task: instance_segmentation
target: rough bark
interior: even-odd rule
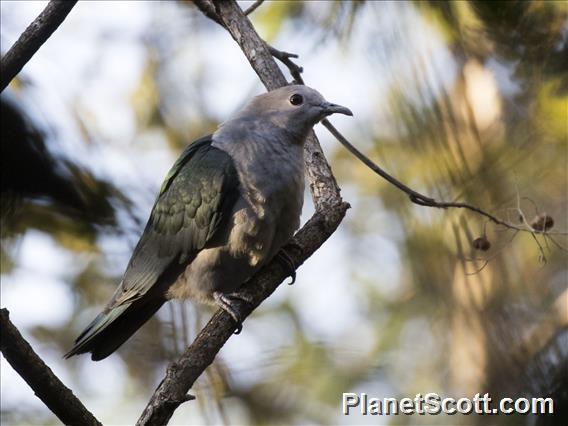
[[[219,310],[177,361],[170,364],[165,377],[159,385],[136,425],[162,425],[167,423],[178,406],[191,398],[187,393],[197,379],[213,361],[216,355],[233,333],[234,323],[230,316],[223,311]],[[318,249],[333,233],[342,220],[349,205],[342,201],[337,184],[313,131],[306,142],[305,155],[307,176],[317,213],[300,229],[285,249],[297,268]],[[207,11],[206,16],[223,25],[239,45],[252,67],[266,87],[270,90],[286,85],[287,81],[275,62],[265,42],[259,37],[251,23],[234,0],[209,3],[205,0],[199,0],[196,4]],[[245,318],[266,298],[271,295],[289,273],[279,262],[273,261],[262,269],[248,282],[242,287],[241,294],[253,300],[251,304],[241,304],[238,310],[241,318]]]
[[[0,60],[0,93],[4,90],[10,82],[21,70],[32,57],[60,25],[77,2],[77,0],[52,0],[41,13],[26,29],[10,49]]]
[[[19,375],[24,379],[33,390],[36,395],[65,425],[102,425],[99,421],[88,411],[77,397],[56,377],[52,371],[33,350],[9,319],[9,313],[7,309],[0,309],[0,349],[5,358]]]

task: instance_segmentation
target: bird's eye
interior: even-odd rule
[[[297,94],[293,94],[290,98],[290,103],[295,106],[301,105],[303,102],[303,98],[301,95]]]

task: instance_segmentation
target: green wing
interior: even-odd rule
[[[168,174],[158,196],[145,229],[134,251],[121,283],[108,305],[78,337],[73,348],[67,353],[66,357],[91,351],[93,361],[102,359],[114,351],[157,311],[165,301],[165,292],[183,270],[186,264],[202,249],[215,243],[215,237],[223,222],[228,219],[238,195],[239,185],[238,177],[231,157],[223,151],[211,146],[211,135],[196,141],[185,149]]]
[[[211,136],[207,136],[188,146],[169,172],[162,186],[143,234],[133,254],[124,276],[122,284],[122,293],[116,301],[120,302],[144,295],[172,263],[182,264],[190,260],[212,240],[224,219],[228,216],[238,195],[239,180],[232,159],[227,153],[212,146]]]

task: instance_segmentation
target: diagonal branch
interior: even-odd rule
[[[168,366],[166,375],[155,391],[136,425],[165,425],[179,406],[184,402],[193,398],[187,393],[198,378],[213,361],[218,352],[232,335],[235,327],[233,320],[224,310],[218,310],[179,359]],[[325,213],[317,212],[305,225],[285,248],[287,254],[297,267],[313,254],[335,230],[343,218],[348,205],[344,203]],[[268,297],[272,294],[290,272],[279,261],[272,261],[261,270],[239,290],[239,294],[251,302],[251,304],[240,303],[237,310],[239,317],[245,318]]]
[[[193,2],[197,7],[204,15],[218,24],[224,27],[224,25],[217,13],[213,4],[212,0],[193,0]]]
[[[161,425],[166,424],[180,404],[191,398],[187,393],[201,374],[213,361],[216,355],[233,333],[235,323],[225,311],[219,310],[177,361],[169,365],[166,375],[157,388],[136,425]],[[306,172],[316,209],[316,213],[298,232],[285,249],[296,268],[314,253],[334,232],[342,220],[349,205],[342,201],[339,188],[313,131],[306,141],[305,150]],[[286,85],[287,81],[275,62],[268,46],[258,35],[250,22],[234,0],[223,1],[212,3],[206,0],[197,0],[196,4],[206,15],[223,26],[232,36],[239,45],[255,71],[265,86],[270,90]],[[277,261],[272,261],[261,270],[238,291],[248,300],[252,300],[251,304],[243,304],[239,306],[238,313],[241,318],[245,318],[266,298],[271,295],[290,272]]]
[[[60,25],[64,20],[78,0],[52,0],[41,13],[26,29],[10,49],[0,60],[0,93],[4,90],[10,82],[21,70],[32,57]]]
[[[244,11],[244,14],[248,16],[250,14],[256,10],[264,1],[265,0],[256,0],[255,2]]]
[[[102,425],[99,421],[88,411],[77,397],[56,377],[52,371],[33,350],[9,319],[9,313],[7,309],[0,309],[0,349],[5,358],[19,375],[24,379],[33,390],[37,397],[42,400],[45,404],[64,424],[72,425]]]
[[[351,153],[370,169],[394,186],[408,195],[411,202],[422,206],[445,209],[450,208],[460,208],[468,210],[485,217],[496,224],[515,231],[527,232],[533,235],[537,234],[556,235],[566,235],[566,232],[550,232],[546,226],[536,227],[531,225],[524,219],[524,226],[519,226],[499,218],[476,206],[462,202],[454,202],[440,201],[422,194],[410,188],[389,174],[366,156],[353,145],[326,119],[321,122],[340,143]]]

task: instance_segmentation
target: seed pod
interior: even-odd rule
[[[554,225],[554,220],[549,214],[544,213],[534,217],[530,223],[530,225],[534,230],[542,232],[551,229]]]
[[[472,245],[474,249],[484,251],[490,250],[491,244],[488,239],[484,236],[476,238],[472,241]]]

